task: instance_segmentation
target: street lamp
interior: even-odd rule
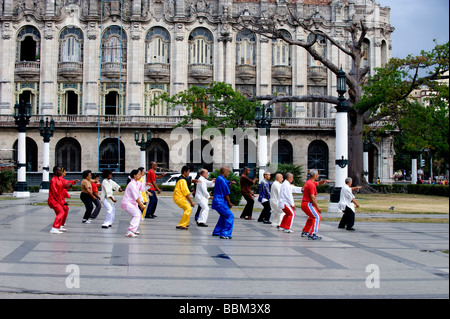
[[[145,168],[146,170],[146,149],[150,146],[151,140],[151,132],[149,129],[147,132],[147,140],[145,140],[144,132],[143,134],[142,132],[142,137],[140,141],[139,142],[139,138],[140,136],[139,131],[135,131],[135,135],[134,140],[135,138],[136,145],[140,147],[140,166]]]
[[[264,177],[264,173],[267,168],[267,130],[270,129],[273,118],[273,110],[271,106],[266,107],[263,103],[262,108],[256,105],[255,112],[255,122],[256,126],[259,130],[258,138],[259,142],[258,154],[259,164],[259,180],[262,181]]]
[[[373,134],[371,131],[367,140],[367,137],[366,137],[363,143],[363,173],[365,178],[368,183],[369,181],[369,152],[374,140],[373,138]]]
[[[17,152],[18,156],[17,167],[17,182],[14,188],[13,197],[30,197],[30,195],[26,181],[26,126],[29,124],[31,116],[31,106],[30,102],[25,103],[23,100],[19,103],[15,103],[13,118],[14,116],[15,123],[18,127],[18,137]]]
[[[346,74],[341,68],[337,73],[337,91],[339,95],[338,100],[339,101],[336,107],[337,112],[336,117],[336,136],[335,145],[336,149],[335,156],[335,186],[333,191],[330,196],[330,204],[329,202],[328,212],[339,212],[338,203],[340,199],[340,190],[345,184],[345,180],[348,176],[348,111],[349,107],[345,104],[346,99],[344,95],[347,91],[346,80]]]
[[[52,117],[49,126],[49,121],[47,116],[45,124],[42,116],[39,124],[39,128],[40,134],[43,138],[44,145],[43,148],[43,165],[42,180],[39,192],[42,193],[49,193],[49,157],[50,149],[49,144],[51,136],[52,137],[55,130],[55,123]]]

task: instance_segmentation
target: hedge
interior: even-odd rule
[[[379,192],[384,193],[397,193],[420,194],[427,195],[444,196],[449,197],[450,194],[448,185],[440,185],[418,184],[394,184],[390,185],[384,184],[374,184],[370,186]]]

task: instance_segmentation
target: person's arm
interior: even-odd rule
[[[321,213],[321,209],[319,207],[316,199],[316,195],[315,194],[311,194],[310,197],[311,201],[313,205],[318,211],[320,213]]]
[[[230,208],[234,206],[234,204],[232,204],[230,200],[230,196],[228,195],[227,195],[223,198],[227,201],[229,208]]]
[[[328,180],[322,180],[317,182],[318,185],[322,185],[326,183],[330,183],[332,181]]]

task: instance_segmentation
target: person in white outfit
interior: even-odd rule
[[[123,191],[120,186],[116,182],[112,180],[112,171],[110,170],[106,169],[102,171],[103,182],[102,180],[101,200],[106,208],[106,212],[105,219],[101,227],[106,229],[112,226],[115,216],[115,202],[117,201],[114,197],[114,191],[122,192]]]
[[[345,179],[345,184],[342,188],[340,194],[340,200],[338,204],[338,208],[343,211],[344,215],[343,215],[338,227],[342,229],[345,228],[350,231],[356,230],[353,227],[355,219],[355,207],[359,207],[359,204],[357,203],[353,194],[353,190],[358,190],[362,187],[358,186],[356,187],[352,187],[352,178],[349,177]]]
[[[284,217],[284,213],[278,206],[279,200],[279,196],[281,185],[283,181],[283,177],[281,173],[277,173],[275,176],[275,180],[272,184],[270,195],[270,204],[271,208],[274,213],[274,218],[272,224],[273,227],[275,227],[279,228],[283,215]]]
[[[292,183],[294,179],[294,174],[287,172],[285,178],[285,179],[280,188],[278,207],[285,213],[280,224],[280,229],[284,231],[289,233],[293,232],[291,228],[292,228],[293,223],[295,215],[295,204],[293,196],[293,192],[294,193],[302,194],[302,187],[298,187],[293,185]]]
[[[201,208],[197,222],[198,227],[207,227],[208,225],[206,224],[208,217],[209,213],[209,209],[208,200],[211,197],[207,189],[209,187],[214,187],[214,181],[208,181],[207,178],[208,174],[208,170],[202,169],[200,172],[199,182],[197,183],[195,197],[196,201]]]

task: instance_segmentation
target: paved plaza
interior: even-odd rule
[[[46,201],[46,194],[32,194],[29,199],[0,200],[0,298],[174,298],[193,299],[204,298],[283,299],[318,298],[322,299],[353,298],[375,299],[384,298],[404,299],[421,298],[449,298],[449,254],[442,251],[449,249],[449,224],[407,223],[355,223],[356,232],[337,229],[338,222],[322,221],[319,233],[324,238],[320,241],[310,241],[300,236],[300,230],[306,219],[299,208],[294,224],[295,234],[284,233],[269,225],[240,219],[237,211],[232,240],[210,236],[219,214],[211,210],[207,228],[196,227],[192,213],[189,231],[175,229],[182,213],[169,196],[160,196],[156,219],[142,221],[138,238],[125,238],[125,233],[131,218],[117,203],[116,221],[112,228],[101,229],[105,211],[103,207],[98,219],[89,224],[81,224],[84,206],[71,206],[67,223],[67,232],[63,234],[49,234],[55,213],[44,205],[35,205]],[[334,214],[323,213],[324,218]],[[253,216],[259,217],[259,210]]]

